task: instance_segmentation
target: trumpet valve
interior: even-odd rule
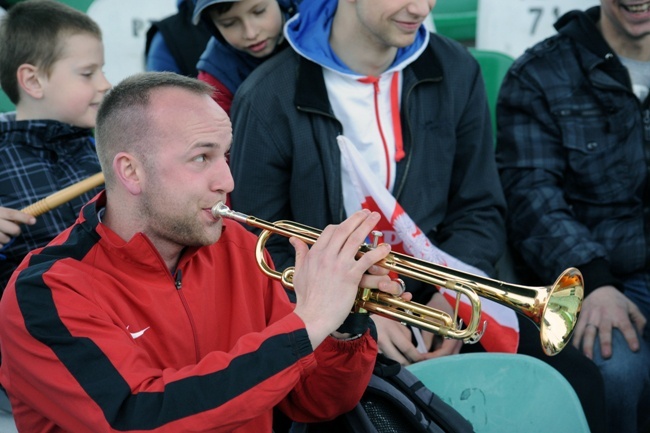
[[[371,233],[371,241],[370,248],[376,248],[379,244],[379,242],[383,236],[382,232],[377,230],[373,230]]]
[[[372,292],[370,288],[365,288],[359,287],[353,310],[354,312],[359,313],[367,314],[370,312],[364,308],[366,302],[370,300]]]

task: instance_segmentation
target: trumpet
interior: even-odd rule
[[[549,356],[557,355],[568,343],[578,318],[584,296],[584,284],[582,275],[577,268],[569,268],[562,272],[551,286],[526,286],[509,283],[457,270],[399,253],[391,253],[376,265],[398,274],[432,285],[447,288],[457,292],[453,315],[442,311],[373,289],[360,288],[351,312],[372,313],[446,337],[472,343],[477,342],[484,332],[485,324],[480,330],[481,296],[508,307],[532,321],[539,328],[542,350]],[[221,201],[211,208],[213,216],[231,219],[262,230],[258,238],[255,254],[258,265],[262,272],[269,277],[278,280],[287,288],[293,288],[294,267],[289,267],[282,272],[274,270],[265,260],[264,251],[267,240],[273,234],[297,238],[312,246],[319,237],[321,230],[290,221],[278,221],[273,223],[232,210]],[[472,313],[465,326],[457,319],[461,296],[466,296],[471,306]],[[365,243],[359,247],[357,258],[372,249],[374,245]]]

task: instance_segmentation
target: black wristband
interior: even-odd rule
[[[369,327],[370,323],[370,319],[369,314],[365,313],[350,313],[347,317],[343,324],[336,331],[342,333],[357,334],[364,334]]]

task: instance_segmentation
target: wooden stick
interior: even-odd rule
[[[102,172],[100,172],[50,195],[20,210],[35,217],[47,212],[79,196],[104,183],[104,176]]]

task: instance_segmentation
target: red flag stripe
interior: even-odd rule
[[[480,341],[482,346],[489,352],[496,352],[517,353],[519,335],[518,331],[509,326],[501,325],[496,318],[482,311],[478,331],[483,330],[483,323],[487,321],[488,325]],[[463,319],[464,323],[468,323],[469,319],[473,313],[470,304],[461,298],[458,313],[459,317]],[[452,307],[456,304],[455,296],[445,291],[443,294]]]

